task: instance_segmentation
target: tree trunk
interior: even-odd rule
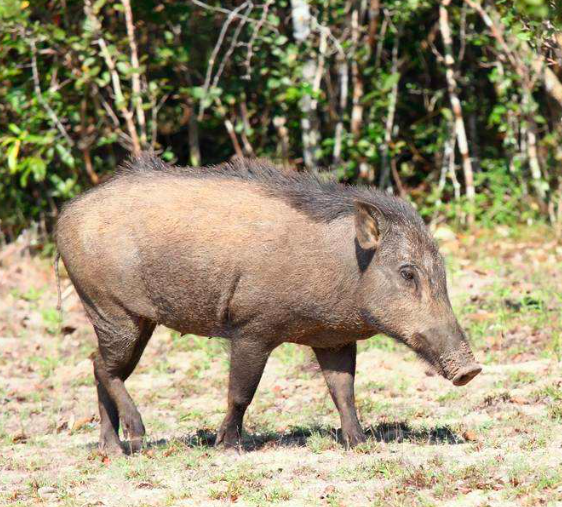
[[[389,177],[391,169],[390,158],[390,145],[392,141],[392,137],[398,94],[398,86],[400,78],[398,67],[398,58],[400,39],[400,32],[396,33],[392,53],[392,64],[391,71],[393,76],[398,75],[393,84],[390,94],[386,119],[385,124],[385,134],[382,155],[382,167],[379,178],[378,187],[384,190],[388,184]]]
[[[138,55],[138,50],[135,37],[135,30],[130,0],[122,0],[125,13],[126,25],[131,55],[131,64],[134,69],[131,74],[131,79],[133,94],[133,103],[135,107],[137,119],[140,131],[140,142],[143,147],[147,145],[147,137],[146,122],[141,92],[140,69],[140,65]]]
[[[200,151],[199,142],[198,121],[193,106],[189,105],[191,106],[186,106],[189,108],[188,115],[189,113],[188,124],[188,138],[190,157],[190,164],[195,167],[200,166],[201,164],[201,155]]]
[[[302,98],[300,103],[301,113],[301,122],[303,149],[303,157],[305,165],[308,169],[316,169],[318,165],[318,156],[320,137],[318,126],[319,125],[316,108],[316,100],[309,94],[305,94]],[[304,43],[309,39],[311,32],[311,17],[310,10],[307,0],[291,0],[291,10],[293,25],[293,34],[298,43]],[[311,57],[304,64],[302,71],[302,79],[314,89],[319,67],[316,60]]]
[[[453,111],[455,129],[459,151],[461,155],[466,191],[466,196],[470,205],[470,209],[468,215],[468,224],[472,225],[474,221],[474,208],[475,194],[472,165],[469,152],[465,126],[463,117],[461,104],[457,92],[457,85],[454,72],[454,62],[452,46],[452,41],[447,9],[450,4],[450,0],[442,0],[439,9],[439,24],[443,42],[445,58],[446,76],[452,111]]]
[[[364,89],[361,70],[359,64],[357,50],[359,43],[360,32],[359,15],[359,8],[355,8],[352,13],[352,33],[353,55],[351,66],[353,89],[352,99],[351,128],[351,132],[355,139],[359,138],[363,117],[363,105],[361,101],[364,93]]]
[[[338,120],[335,131],[335,136],[333,156],[333,163],[337,168],[341,163],[341,149],[344,132],[343,120],[347,105],[348,95],[348,84],[349,76],[348,78],[349,71],[347,61],[342,57],[338,57],[339,62],[338,64],[340,80],[340,98],[338,112]]]

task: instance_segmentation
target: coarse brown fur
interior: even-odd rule
[[[58,222],[56,236],[59,252],[98,337],[99,353],[94,363],[101,417],[101,447],[117,452],[121,449],[118,433],[120,423],[134,450],[139,447],[145,430],[140,416],[123,382],[132,373],[157,323],[185,333],[224,337],[231,341],[231,365],[227,414],[216,441],[236,446],[240,437],[243,415],[255,392],[270,352],[279,344],[288,341],[313,347],[340,415],[345,443],[351,446],[364,439],[354,407],[355,341],[383,332],[409,345],[446,377],[461,385],[480,372],[449,305],[442,257],[419,215],[405,202],[372,189],[345,186],[302,173],[285,171],[264,160],[242,160],[214,167],[184,169],[171,166],[152,155],[144,155],[123,167],[114,178],[65,205]]]

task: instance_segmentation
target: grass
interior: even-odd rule
[[[562,498],[562,364],[562,262],[550,254],[557,239],[525,229],[501,238],[485,231],[441,245],[448,261],[452,303],[485,368],[484,372],[466,387],[457,388],[432,374],[403,346],[383,336],[359,343],[356,401],[369,441],[350,452],[342,448],[338,417],[309,348],[284,345],[274,351],[246,420],[245,451],[240,454],[213,447],[216,430],[224,414],[228,366],[226,347],[223,341],[157,330],[128,386],[141,411],[148,433],[145,448],[140,455],[109,460],[97,451],[99,420],[89,357],[95,348],[91,331],[74,294],[65,301],[64,334],[56,310],[56,292],[48,262],[36,258],[1,272],[7,282],[0,290],[0,424],[0,505],[20,506],[41,505],[73,506],[109,505],[165,507],[202,505],[373,506],[555,506]]]

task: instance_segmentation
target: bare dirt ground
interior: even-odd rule
[[[56,289],[50,260],[30,255],[24,245],[12,245],[0,252],[0,505],[136,506],[258,505],[325,506],[509,506],[562,506],[562,244],[545,229],[511,231],[501,230],[454,237],[450,231],[438,231],[447,261],[453,302],[460,320],[470,334],[479,360],[484,364],[484,372],[466,387],[456,388],[442,378],[430,375],[410,351],[381,336],[360,344],[356,392],[361,419],[370,439],[358,449],[346,452],[338,442],[339,419],[308,349],[287,345],[275,350],[247,417],[244,453],[232,453],[212,446],[225,407],[228,355],[221,341],[176,334],[160,327],[127,385],[144,418],[148,434],[142,454],[112,460],[97,452],[98,418],[90,355],[95,347],[93,335],[69,281],[63,277],[64,319],[61,327],[56,309]]]

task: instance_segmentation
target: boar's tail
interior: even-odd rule
[[[59,263],[61,255],[58,251],[54,260],[54,269],[56,278],[57,290],[57,311],[59,312],[59,316],[60,324],[62,325],[63,316],[62,311],[62,300],[60,280],[59,267]]]

